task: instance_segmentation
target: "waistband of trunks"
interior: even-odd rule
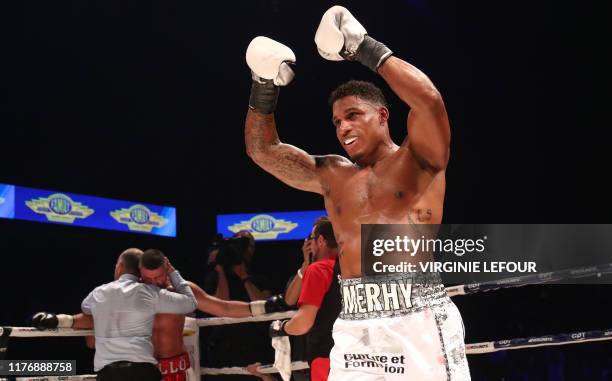
[[[173,357],[167,358],[162,358],[158,359],[158,367],[162,375],[169,374],[173,374],[181,372],[184,372],[191,367],[189,355],[186,352],[179,355]]]
[[[366,276],[358,278],[340,279],[340,287],[342,299],[342,309],[338,318],[348,320],[357,320],[401,316],[437,305],[449,303],[450,299],[447,295],[438,273],[395,273],[375,276]]]

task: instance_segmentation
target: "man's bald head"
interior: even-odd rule
[[[123,268],[122,274],[127,273],[134,275],[139,276],[139,262],[143,252],[142,250],[135,248],[129,248],[120,254],[118,261],[118,265],[121,264]]]

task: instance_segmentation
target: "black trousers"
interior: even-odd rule
[[[149,363],[140,363],[124,361],[115,362],[104,367],[97,374],[97,381],[160,381],[162,377],[161,374],[156,365]]]

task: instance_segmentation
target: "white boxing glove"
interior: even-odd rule
[[[276,41],[266,37],[258,36],[251,41],[246,52],[246,60],[249,67],[251,69],[253,82],[249,102],[249,107],[254,110],[266,114],[272,113],[276,107],[279,91],[279,86],[284,86],[290,83],[294,76],[294,73],[289,64],[295,63],[296,59],[292,50],[286,46]]]
[[[284,86],[291,82],[294,76],[294,72],[287,63],[295,63],[296,59],[295,55],[290,48],[276,41],[266,37],[258,36],[251,41],[246,52],[246,60],[249,67],[254,75],[254,79],[262,81],[271,79],[276,86]]]
[[[315,42],[320,55],[325,59],[337,61],[345,59],[345,60],[356,61],[360,62],[375,72],[388,57],[392,55],[392,51],[383,44],[368,36],[366,30],[353,16],[347,9],[341,6],[333,6],[324,13],[315,35]]]

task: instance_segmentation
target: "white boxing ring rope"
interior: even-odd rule
[[[579,332],[568,334],[550,335],[537,337],[523,338],[466,344],[466,354],[481,354],[513,349],[519,349],[570,344],[576,344],[588,342],[612,340],[612,329],[601,331],[593,331]],[[96,380],[96,375],[79,375],[75,376],[16,377],[15,381],[75,381]],[[202,367],[200,370],[200,375],[251,375],[244,367],[206,368]],[[77,330],[63,334],[54,330],[40,331],[50,336],[87,336],[86,332],[92,333],[91,331]],[[258,368],[259,372],[264,374],[277,373],[277,369],[272,365],[263,365]],[[308,369],[308,363],[301,361],[292,363],[292,371]],[[20,332],[17,337],[29,337],[26,335],[21,335],[31,328],[25,327],[27,329]],[[32,335],[31,337],[41,337],[41,335]],[[7,380],[0,377],[0,381]],[[61,329],[62,331],[71,329]]]
[[[583,343],[587,342],[604,341],[612,340],[612,329],[587,331],[523,338],[518,338],[477,343],[466,344],[466,354],[481,354],[507,350]],[[480,292],[493,291],[500,289],[519,287],[528,285],[548,283],[570,278],[580,278],[612,273],[612,263],[601,266],[594,266],[586,268],[571,269],[543,274],[535,274],[504,279],[496,281],[447,287],[448,296],[469,295]],[[240,318],[224,318],[220,317],[195,319],[187,317],[184,337],[191,337],[198,345],[199,330],[191,328],[195,326],[199,327],[258,322],[290,318],[297,312],[288,311],[286,312],[267,314],[256,317]],[[93,330],[79,330],[68,328],[46,330],[42,331],[32,327],[0,327],[0,336],[19,337],[65,337],[90,336],[94,334]],[[16,381],[75,381],[96,380],[96,375],[78,375],[70,376],[16,377]],[[233,374],[250,375],[244,367],[206,368],[201,367],[199,371],[200,375],[228,375]],[[263,365],[258,368],[259,373],[276,373],[279,371],[272,365]],[[308,369],[307,362],[292,362],[292,371]],[[8,380],[0,377],[0,381]]]
[[[66,337],[93,336],[94,330],[84,330],[68,328],[42,330],[32,327],[5,327],[11,329],[10,337],[47,337],[51,336]],[[248,323],[268,321],[291,318],[297,311],[286,311],[277,313],[267,314],[255,317],[237,318],[226,318],[218,317],[194,319],[198,327],[211,326],[216,326],[232,324]],[[0,327],[0,337],[2,334],[3,327]],[[184,334],[193,334],[190,332],[184,331]]]
[[[64,376],[40,376],[18,377],[14,378],[14,380],[19,381],[77,381],[96,380],[97,378],[95,374],[93,375],[86,375]],[[0,378],[0,381],[7,381],[10,379],[4,378]]]
[[[602,265],[569,269],[557,271],[520,276],[493,281],[454,286],[446,288],[447,294],[451,297],[459,295],[468,295],[481,292],[493,291],[501,289],[520,287],[528,285],[541,284],[559,281],[565,279],[577,279],[589,277],[600,277],[605,274],[612,274],[612,263]]]
[[[284,319],[288,319],[292,317],[296,314],[296,311],[287,311],[285,312],[280,312],[268,314],[263,315],[255,317],[237,318],[227,318],[219,317],[207,318],[203,318],[197,319],[197,324],[199,327],[210,326],[217,326],[231,324],[247,323],[268,321]]]
[[[201,375],[252,375],[243,367],[236,367],[214,368],[207,368],[201,367]],[[258,368],[259,373],[267,374],[278,373],[278,370],[272,365],[263,365]],[[304,361],[297,361],[291,363],[292,367],[292,371],[296,371],[300,370],[309,369],[308,363]]]

